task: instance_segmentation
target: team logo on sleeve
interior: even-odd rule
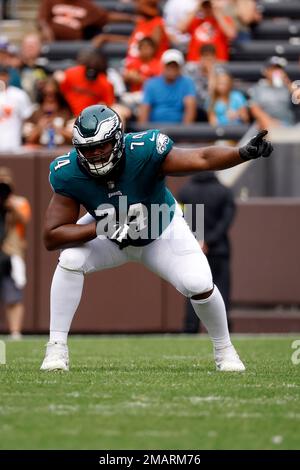
[[[159,154],[163,154],[167,149],[168,144],[170,140],[168,136],[164,134],[160,133],[157,136],[156,143],[156,147],[157,151]]]

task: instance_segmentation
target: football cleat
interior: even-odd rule
[[[59,342],[47,342],[46,354],[44,360],[41,366],[40,370],[49,371],[59,371],[57,370],[68,371],[69,369],[69,359],[68,348],[67,344]]]
[[[216,367],[217,371],[230,372],[244,372],[246,368],[243,363],[240,359],[234,347],[232,345],[222,349],[214,351]]]

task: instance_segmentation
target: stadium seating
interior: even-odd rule
[[[266,0],[260,3],[262,13],[265,18],[288,17],[289,18],[300,19],[300,2],[297,0],[284,1],[278,0]]]
[[[265,0],[259,2],[260,8],[263,14],[264,18],[276,18],[285,17],[297,19],[300,19],[300,3],[296,0],[290,0],[286,1],[278,0]],[[136,10],[133,4],[123,3],[117,0],[96,0],[97,4],[111,11],[120,11],[132,13]],[[165,2],[161,2],[162,5]]]
[[[103,33],[125,35],[129,36],[132,32],[134,28],[134,24],[132,23],[110,23],[106,25],[105,25],[103,29]]]
[[[253,41],[231,45],[231,60],[236,61],[261,61],[271,56],[276,55],[283,56],[290,60],[298,61],[300,54],[300,39],[295,38],[295,43],[284,41]],[[50,60],[74,59],[77,55],[80,49],[91,46],[89,41],[56,41],[54,42],[43,46],[42,55]],[[103,49],[104,54],[110,57],[120,58],[121,59],[125,57],[127,48],[127,44],[125,43],[110,43],[104,44]]]
[[[122,12],[131,13],[135,12],[135,6],[131,4],[125,3],[123,3],[117,0],[96,0],[95,3],[104,8],[110,11],[115,11]]]
[[[264,20],[253,29],[253,39],[261,40],[262,39],[273,39],[277,41],[280,40],[286,40],[292,37],[300,37],[300,20],[291,20],[287,18],[283,19],[271,20]]]
[[[261,78],[261,73],[264,66],[264,61],[260,62],[231,62],[224,64],[224,68],[234,77],[249,82],[255,82]],[[300,73],[300,67],[298,62],[292,62],[287,65],[286,71],[291,80],[299,79]]]
[[[45,63],[44,67],[47,72],[47,73],[51,73],[51,74],[58,70],[65,70],[75,65],[76,63],[77,62],[73,59],[65,59],[61,60],[50,60]]]
[[[285,18],[286,19],[268,20],[263,21],[253,29],[253,40],[268,40],[272,39],[279,40],[287,40],[293,37],[300,37],[300,20],[295,21]],[[103,32],[113,34],[130,35],[134,28],[134,24],[118,23],[111,23],[104,26]]]
[[[264,62],[229,62],[222,66],[226,70],[235,78],[246,82],[246,84],[257,82],[261,78],[264,65]],[[57,70],[64,70],[75,65],[76,62],[75,59],[50,60],[46,63],[45,67],[48,72],[51,73],[55,72]],[[299,79],[300,73],[300,65],[296,62],[292,62],[288,64],[286,69],[289,76],[291,80],[295,80]],[[109,65],[114,67],[114,60],[109,58]]]
[[[89,41],[53,41],[55,42],[48,43],[43,45],[41,53],[43,57],[45,57],[50,60],[58,60],[75,59],[79,51],[83,48],[89,45]]]
[[[231,60],[248,61],[253,61],[264,60],[269,57],[275,55],[284,57],[288,60],[298,60],[300,53],[300,38],[294,38],[289,41],[283,41],[265,40],[236,43],[231,46],[230,56]]]
[[[75,59],[77,56],[79,51],[85,48],[91,47],[91,43],[88,41],[55,41],[49,44],[45,44],[42,49],[42,56],[43,56],[50,60],[66,60]],[[104,53],[107,57],[111,57],[124,58],[126,54],[127,47],[127,43],[106,43],[102,48]]]

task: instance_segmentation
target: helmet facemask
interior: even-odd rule
[[[105,141],[81,145],[77,145],[76,147],[79,160],[90,174],[95,177],[102,177],[108,175],[116,166],[123,154],[123,135],[122,131],[117,131],[114,137]],[[111,148],[107,151],[103,151],[103,146],[106,144],[111,144]]]

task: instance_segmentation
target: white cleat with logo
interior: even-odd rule
[[[69,359],[68,348],[67,344],[59,342],[47,342],[46,354],[44,360],[41,366],[40,370],[47,371],[69,371]]]
[[[218,371],[229,372],[244,372],[246,369],[243,363],[240,359],[234,347],[232,345],[220,350],[215,350],[215,358],[216,368]]]

